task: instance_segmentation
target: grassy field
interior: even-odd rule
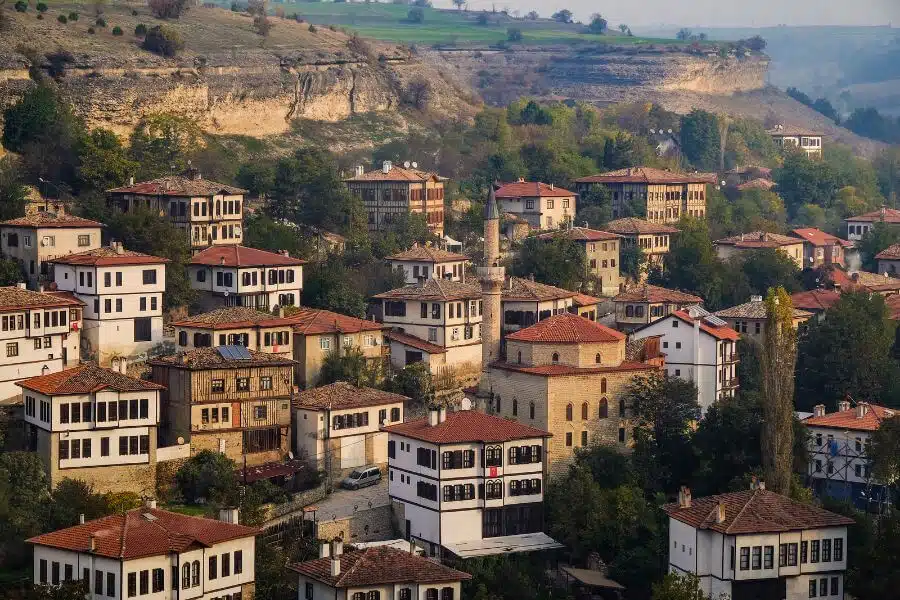
[[[424,8],[424,23],[411,23],[407,17],[410,6],[402,4],[314,2],[272,3],[275,9],[283,8],[287,16],[297,14],[310,23],[344,27],[357,32],[363,36],[385,41],[408,44],[475,45],[496,44],[506,40],[508,28],[519,28],[523,34],[522,45],[544,45],[602,43],[624,44],[659,43],[681,43],[674,40],[622,36],[618,31],[601,35],[589,34],[583,25],[559,23],[548,19],[529,20],[517,19],[498,13],[487,13],[429,8]],[[478,19],[483,14],[487,16],[488,24],[479,24]]]

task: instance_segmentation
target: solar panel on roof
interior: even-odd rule
[[[244,346],[234,345],[217,346],[217,350],[222,357],[227,360],[248,360],[252,358],[248,350]]]
[[[720,327],[727,326],[727,322],[723,320],[719,317],[712,315],[708,315],[704,319],[707,323],[713,326]]]

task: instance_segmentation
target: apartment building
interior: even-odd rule
[[[385,546],[368,547],[343,552],[343,540],[336,539],[330,542],[323,542],[319,558],[291,565],[287,568],[298,573],[298,600],[395,600],[453,600],[462,599],[462,581],[473,578],[470,574],[445,566],[434,560],[419,556],[411,552]]]
[[[88,588],[87,598],[91,600],[123,600],[127,598],[154,599],[166,598],[240,600],[253,598],[255,589],[255,538],[259,530],[237,524],[236,510],[222,511],[232,520],[226,522],[156,509],[153,501],[147,507],[137,508],[31,538],[27,541],[34,549],[34,584],[55,585],[65,581],[84,580]]]
[[[300,304],[303,284],[303,266],[307,261],[291,257],[286,253],[277,253],[236,245],[221,245],[210,247],[196,254],[188,265],[188,272],[192,287],[198,292],[200,305],[203,310],[208,311],[224,307],[242,306],[266,311],[278,306],[296,306]]]
[[[367,212],[369,230],[384,230],[397,220],[401,214],[419,214],[425,217],[430,232],[442,237],[444,230],[444,186],[447,179],[435,173],[418,169],[417,163],[405,163],[402,167],[385,160],[380,169],[366,172],[362,166],[357,166],[353,176],[344,180],[350,192],[360,197]]]
[[[431,556],[468,556],[562,547],[543,533],[543,490],[548,432],[509,420],[475,411],[449,412],[442,409],[430,411],[426,418],[383,427],[388,434],[388,490],[395,514],[407,539],[425,548]]]
[[[704,594],[717,599],[722,594],[734,600],[756,600],[764,598],[795,600],[818,598],[837,600],[844,598],[844,572],[847,567],[847,530],[854,520],[764,489],[764,483],[758,482],[753,489],[693,499],[688,488],[682,488],[678,501],[662,507],[669,517],[669,573],[697,575]]]
[[[240,244],[244,238],[242,229],[244,196],[247,190],[205,179],[197,169],[191,168],[181,174],[167,176],[144,182],[134,183],[133,179],[128,185],[107,191],[107,201],[110,206],[123,212],[145,209],[166,217],[189,238],[192,250],[197,252],[210,246]]]
[[[612,196],[612,215],[614,219],[646,215],[646,220],[655,223],[675,223],[683,216],[706,217],[707,185],[716,183],[716,174],[694,173],[679,173],[666,170],[647,167],[630,167],[623,169],[581,178],[575,180],[577,193],[583,195],[598,187],[606,188]]]
[[[782,148],[798,148],[811,157],[821,157],[823,144],[823,134],[795,126],[780,124],[766,131],[775,143],[775,144]]]
[[[612,299],[614,306],[616,328],[622,331],[629,332],[667,316],[678,310],[682,310],[693,305],[702,304],[703,299],[697,296],[676,290],[672,290],[648,284],[640,284],[627,289]]]
[[[165,291],[167,259],[124,249],[120,242],[114,242],[109,246],[52,259],[55,283],[58,290],[68,292],[84,303],[83,328],[81,333],[82,355],[97,360],[102,365],[108,365],[113,357],[131,357],[144,354],[163,341],[163,296]]]
[[[520,217],[528,222],[529,227],[534,230],[547,230],[564,228],[572,224],[576,211],[577,194],[568,190],[540,182],[527,182],[521,178],[516,182],[503,184],[494,192],[500,212]]]
[[[25,289],[25,283],[18,286],[0,287],[0,350],[3,360],[0,364],[0,400],[5,400],[19,395],[20,390],[15,383],[24,379],[56,372],[79,363],[83,303],[69,294],[61,293],[41,293]]]
[[[717,254],[721,260],[726,260],[745,252],[763,249],[775,249],[780,251],[794,262],[798,269],[804,269],[804,240],[795,237],[760,231],[755,231],[716,240],[714,244]]]
[[[180,438],[189,443],[192,454],[205,450],[218,451],[245,467],[281,462],[290,450],[291,399],[293,388],[293,361],[273,353],[258,352],[239,346],[222,346],[211,348],[200,348],[147,361],[152,369],[151,381],[166,387],[161,396],[163,418],[160,424],[160,439],[166,445],[175,445]]]
[[[606,226],[606,230],[621,237],[623,247],[639,247],[647,258],[649,266],[664,266],[664,258],[671,246],[671,237],[680,231],[674,227],[658,223],[652,223],[646,220],[633,217],[628,217],[610,221]],[[645,272],[642,277],[646,276]]]
[[[467,256],[428,245],[422,246],[415,243],[410,249],[385,257],[392,270],[402,270],[405,284],[414,284],[424,279],[444,279],[454,281],[465,281],[465,267],[469,260]]]
[[[255,351],[275,354],[291,358],[293,354],[293,320],[284,316],[283,308],[278,315],[241,306],[235,306],[214,310],[170,323],[175,330],[176,343],[179,351],[215,346],[238,345]]]
[[[73,253],[79,253],[98,248],[101,244],[101,231],[103,224],[71,215],[66,212],[64,205],[60,204],[52,211],[37,211],[22,217],[0,223],[0,253],[4,258],[16,260],[22,266],[30,289],[37,290],[43,284],[48,284],[53,281],[50,260]]]
[[[147,495],[155,494],[156,474],[157,428],[160,418],[160,394],[163,386],[88,363],[58,372],[26,379],[17,383],[22,390],[25,426],[30,448],[42,458],[52,487],[65,478],[82,480],[93,486],[98,493],[127,491]],[[123,372],[126,362],[122,361],[118,365]]]
[[[388,461],[387,451],[388,435],[380,430],[381,426],[403,422],[408,397],[368,387],[358,387],[346,382],[337,382],[331,384],[302,391],[293,398],[294,450],[315,471],[325,471],[335,475],[347,469],[374,464],[385,468]]]
[[[538,238],[545,241],[551,241],[559,237],[575,242],[584,249],[587,265],[587,273],[596,280],[592,291],[605,296],[613,296],[620,292],[621,279],[619,270],[620,252],[620,246],[623,240],[618,234],[596,230],[585,227],[570,227],[558,232],[540,234]]]
[[[736,346],[740,335],[723,320],[698,306],[691,306],[681,310],[677,310],[669,315],[637,329],[632,333],[633,339],[644,339],[650,337],[660,337],[663,352],[666,358],[665,370],[669,375],[694,382],[698,390],[697,399],[703,413],[715,402],[720,399],[733,397],[738,387],[736,368],[739,359]]]

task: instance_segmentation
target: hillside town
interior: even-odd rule
[[[161,111],[122,136],[73,111],[59,80],[35,62],[27,91],[3,99],[0,200],[0,597],[12,600],[323,600],[773,600],[894,598],[900,585],[900,329],[900,149],[884,144],[877,156],[862,156],[805,122],[770,122],[695,109],[678,114],[652,102],[606,104],[523,98],[451,124],[425,105],[407,104],[432,130],[350,152],[338,144],[260,141],[204,132],[193,117]],[[741,41],[723,57],[744,61],[765,47]],[[259,31],[268,14],[266,2],[247,9]],[[678,37],[702,54],[706,38]],[[25,1],[0,12],[28,13]]]

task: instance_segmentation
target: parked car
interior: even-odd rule
[[[342,487],[353,490],[357,489],[378,483],[381,479],[382,475],[378,467],[372,465],[359,468],[354,470],[345,478],[340,482]]]

